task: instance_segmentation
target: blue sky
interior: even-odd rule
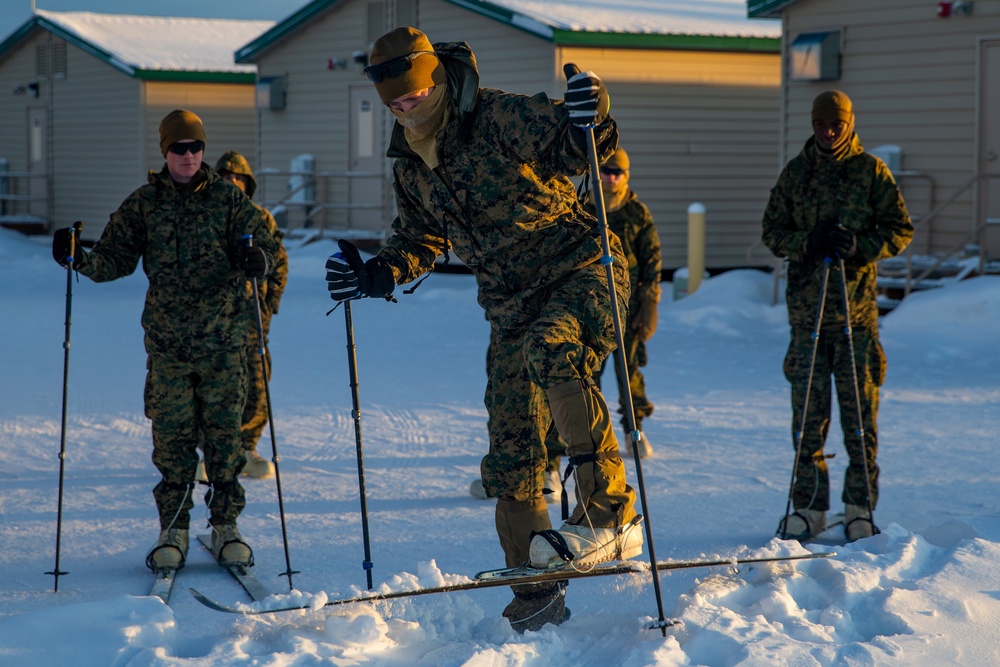
[[[56,11],[90,11],[104,13],[182,16],[191,17],[234,18],[261,20],[281,20],[307,4],[311,0],[213,0],[209,2],[202,0],[172,0],[165,2],[158,0],[36,0],[36,7],[43,10]],[[4,12],[0,12],[0,39],[8,36],[31,17],[31,0],[5,0]]]

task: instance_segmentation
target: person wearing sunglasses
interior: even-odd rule
[[[628,262],[631,290],[627,319],[623,332],[626,361],[636,429],[643,433],[638,442],[640,457],[652,456],[653,450],[642,428],[642,420],[653,413],[654,406],[647,396],[645,382],[641,369],[648,361],[646,343],[655,333],[658,321],[658,304],[660,300],[661,244],[651,213],[629,186],[630,160],[625,150],[620,147],[599,169],[603,196],[609,229],[620,239]],[[631,455],[632,439],[624,414],[624,408],[618,407],[625,434],[627,454]],[[593,193],[588,191],[585,195],[585,208],[592,213],[596,212]],[[602,365],[598,378],[605,372]]]
[[[454,252],[476,276],[482,306],[495,334],[495,355],[485,391],[490,447],[480,466],[485,494],[496,499],[495,525],[507,566],[561,567],[571,560],[579,568],[642,554],[643,538],[633,489],[628,485],[608,407],[593,378],[614,346],[614,325],[600,232],[596,219],[584,211],[570,178],[588,172],[588,128],[593,130],[598,157],[602,162],[616,150],[618,135],[605,86],[594,72],[580,72],[568,79],[565,100],[551,99],[543,93],[528,96],[482,87],[473,52],[466,42],[431,44],[424,32],[402,26],[375,40],[366,73],[395,119],[387,156],[392,158],[397,213],[390,236],[378,254],[365,262],[351,242],[340,240],[341,251],[327,259],[327,283],[334,301],[363,297],[391,298],[395,285],[412,282],[433,269],[436,258]],[[575,469],[576,507],[558,531],[552,530],[544,494],[547,460],[545,403]],[[518,633],[566,620],[565,582],[513,588],[515,598],[502,612]],[[621,312],[626,308],[629,288],[627,265],[618,239],[613,239],[613,271]]]
[[[238,531],[236,521],[245,505],[245,493],[237,478],[246,461],[239,431],[247,389],[247,341],[249,306],[245,294],[246,277],[264,278],[273,264],[277,245],[262,215],[241,191],[233,187],[202,161],[207,137],[201,119],[193,112],[179,109],[171,112],[159,123],[160,149],[167,162],[159,172],[149,171],[147,183],[129,195],[113,214],[90,253],[70,241],[71,229],[58,229],[53,238],[53,255],[57,262],[101,283],[132,275],[140,262],[149,282],[142,319],[147,355],[147,374],[144,392],[145,412],[152,424],[153,462],[162,476],[153,491],[159,517],[160,533],[145,562],[154,572],[183,568],[189,544],[189,528],[199,444],[203,445],[210,491],[205,497],[210,517],[213,552],[221,564],[253,565],[252,551]],[[252,246],[244,237],[252,234]]]

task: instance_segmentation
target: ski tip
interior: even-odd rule
[[[205,606],[217,611],[238,614],[242,613],[241,611],[221,604],[202,594],[194,588],[189,588],[189,591],[194,598]]]

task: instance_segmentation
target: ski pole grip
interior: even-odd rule
[[[563,68],[564,74],[566,77],[568,79],[577,74],[581,72],[580,68],[576,65],[572,63],[566,63]]]
[[[72,225],[73,232],[70,236],[69,243],[69,254],[65,261],[70,265],[75,261],[76,249],[82,229],[83,224],[81,221],[77,221]]]

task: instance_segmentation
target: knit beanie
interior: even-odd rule
[[[819,94],[813,101],[812,112],[812,120],[839,120],[850,123],[853,119],[853,106],[849,97],[841,91],[831,90]]]
[[[383,103],[387,104],[396,99],[414,92],[444,84],[447,80],[444,66],[434,53],[434,48],[424,33],[412,27],[399,27],[382,36],[374,42],[369,61],[371,67],[413,53],[425,51],[430,53],[414,57],[409,61],[410,68],[394,78],[384,78],[374,85]]]
[[[603,168],[607,168],[628,173],[630,169],[630,161],[628,155],[624,149],[619,147],[607,160],[602,166]]]
[[[191,111],[177,109],[171,112],[162,120],[159,127],[160,137],[159,146],[164,157],[166,157],[169,146],[177,141],[188,140],[197,140],[207,144],[205,131],[201,119]]]

